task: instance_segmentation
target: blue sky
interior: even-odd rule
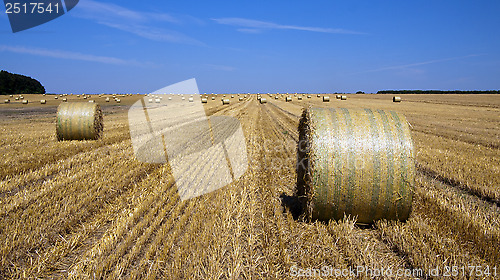
[[[146,93],[183,80],[196,78],[200,92],[354,92],[359,90],[370,92],[386,89],[408,89],[475,90],[500,89],[500,1],[325,1],[120,1],[80,0],[79,4],[67,14],[43,25],[13,34],[4,8],[0,16],[0,69],[31,76],[40,80],[49,92],[72,93],[119,92]]]

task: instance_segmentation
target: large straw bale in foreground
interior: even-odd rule
[[[303,205],[306,216],[310,219],[327,220],[331,219],[340,220],[346,215],[357,216],[357,223],[368,224],[380,219],[407,221],[411,209],[415,172],[413,145],[408,124],[404,116],[398,113],[379,110],[375,111],[369,109],[361,110],[325,108],[306,109],[300,119],[297,174],[298,174],[297,193]]]
[[[100,106],[96,103],[86,103],[61,103],[58,108],[57,114],[56,131],[58,140],[96,140],[101,137],[103,129],[103,115]]]

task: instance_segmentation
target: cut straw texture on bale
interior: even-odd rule
[[[345,215],[356,216],[358,224],[369,224],[380,219],[398,220],[406,221],[411,210],[415,174],[414,153],[409,127],[404,116],[395,112],[369,109],[361,110],[325,108],[314,108],[305,110],[300,121],[297,171],[298,177],[296,193],[302,203],[305,215],[309,219],[327,220],[331,219],[342,220]]]
[[[56,131],[58,140],[96,140],[101,137],[103,129],[103,115],[100,106],[96,103],[61,103],[58,108],[57,114]]]

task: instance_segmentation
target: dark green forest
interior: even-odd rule
[[[18,74],[9,73],[9,72],[2,70],[0,73],[0,94],[43,94],[46,92],[45,89],[39,81],[30,77]]]
[[[451,91],[431,90],[382,90],[377,92],[377,94],[500,94],[500,90],[493,90],[483,91],[477,90],[469,91],[455,90]]]

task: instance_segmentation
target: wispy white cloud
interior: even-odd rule
[[[203,43],[182,33],[162,28],[156,26],[163,24],[181,24],[185,21],[194,22],[199,24],[199,20],[186,16],[182,17],[176,17],[166,13],[141,12],[128,9],[115,4],[90,0],[80,2],[77,9],[72,14],[77,17],[91,20],[97,23],[126,32],[148,39],[156,41],[160,41],[198,45],[204,45]]]
[[[421,62],[402,65],[391,66],[373,69],[354,73],[353,74],[376,72],[390,70],[404,69],[419,66],[431,64],[444,62],[458,60],[485,55],[486,54],[472,54],[470,55],[469,55],[458,57],[445,58],[443,59],[432,60]]]
[[[106,56],[100,56],[75,52],[59,50],[51,50],[39,48],[26,47],[22,46],[16,46],[0,45],[0,52],[9,52],[13,53],[34,55],[38,56],[65,59],[85,61],[102,63],[107,64],[123,65],[144,66],[151,66],[151,63],[142,63],[132,60],[126,60],[118,58]]]
[[[364,34],[366,33],[359,32],[338,28],[332,28],[312,27],[292,25],[284,25],[266,21],[255,20],[251,19],[239,18],[214,18],[212,20],[220,24],[235,26],[244,27],[243,29],[236,29],[241,32],[247,32],[250,30],[282,29],[283,30],[294,30],[316,32],[324,33],[341,34]]]

